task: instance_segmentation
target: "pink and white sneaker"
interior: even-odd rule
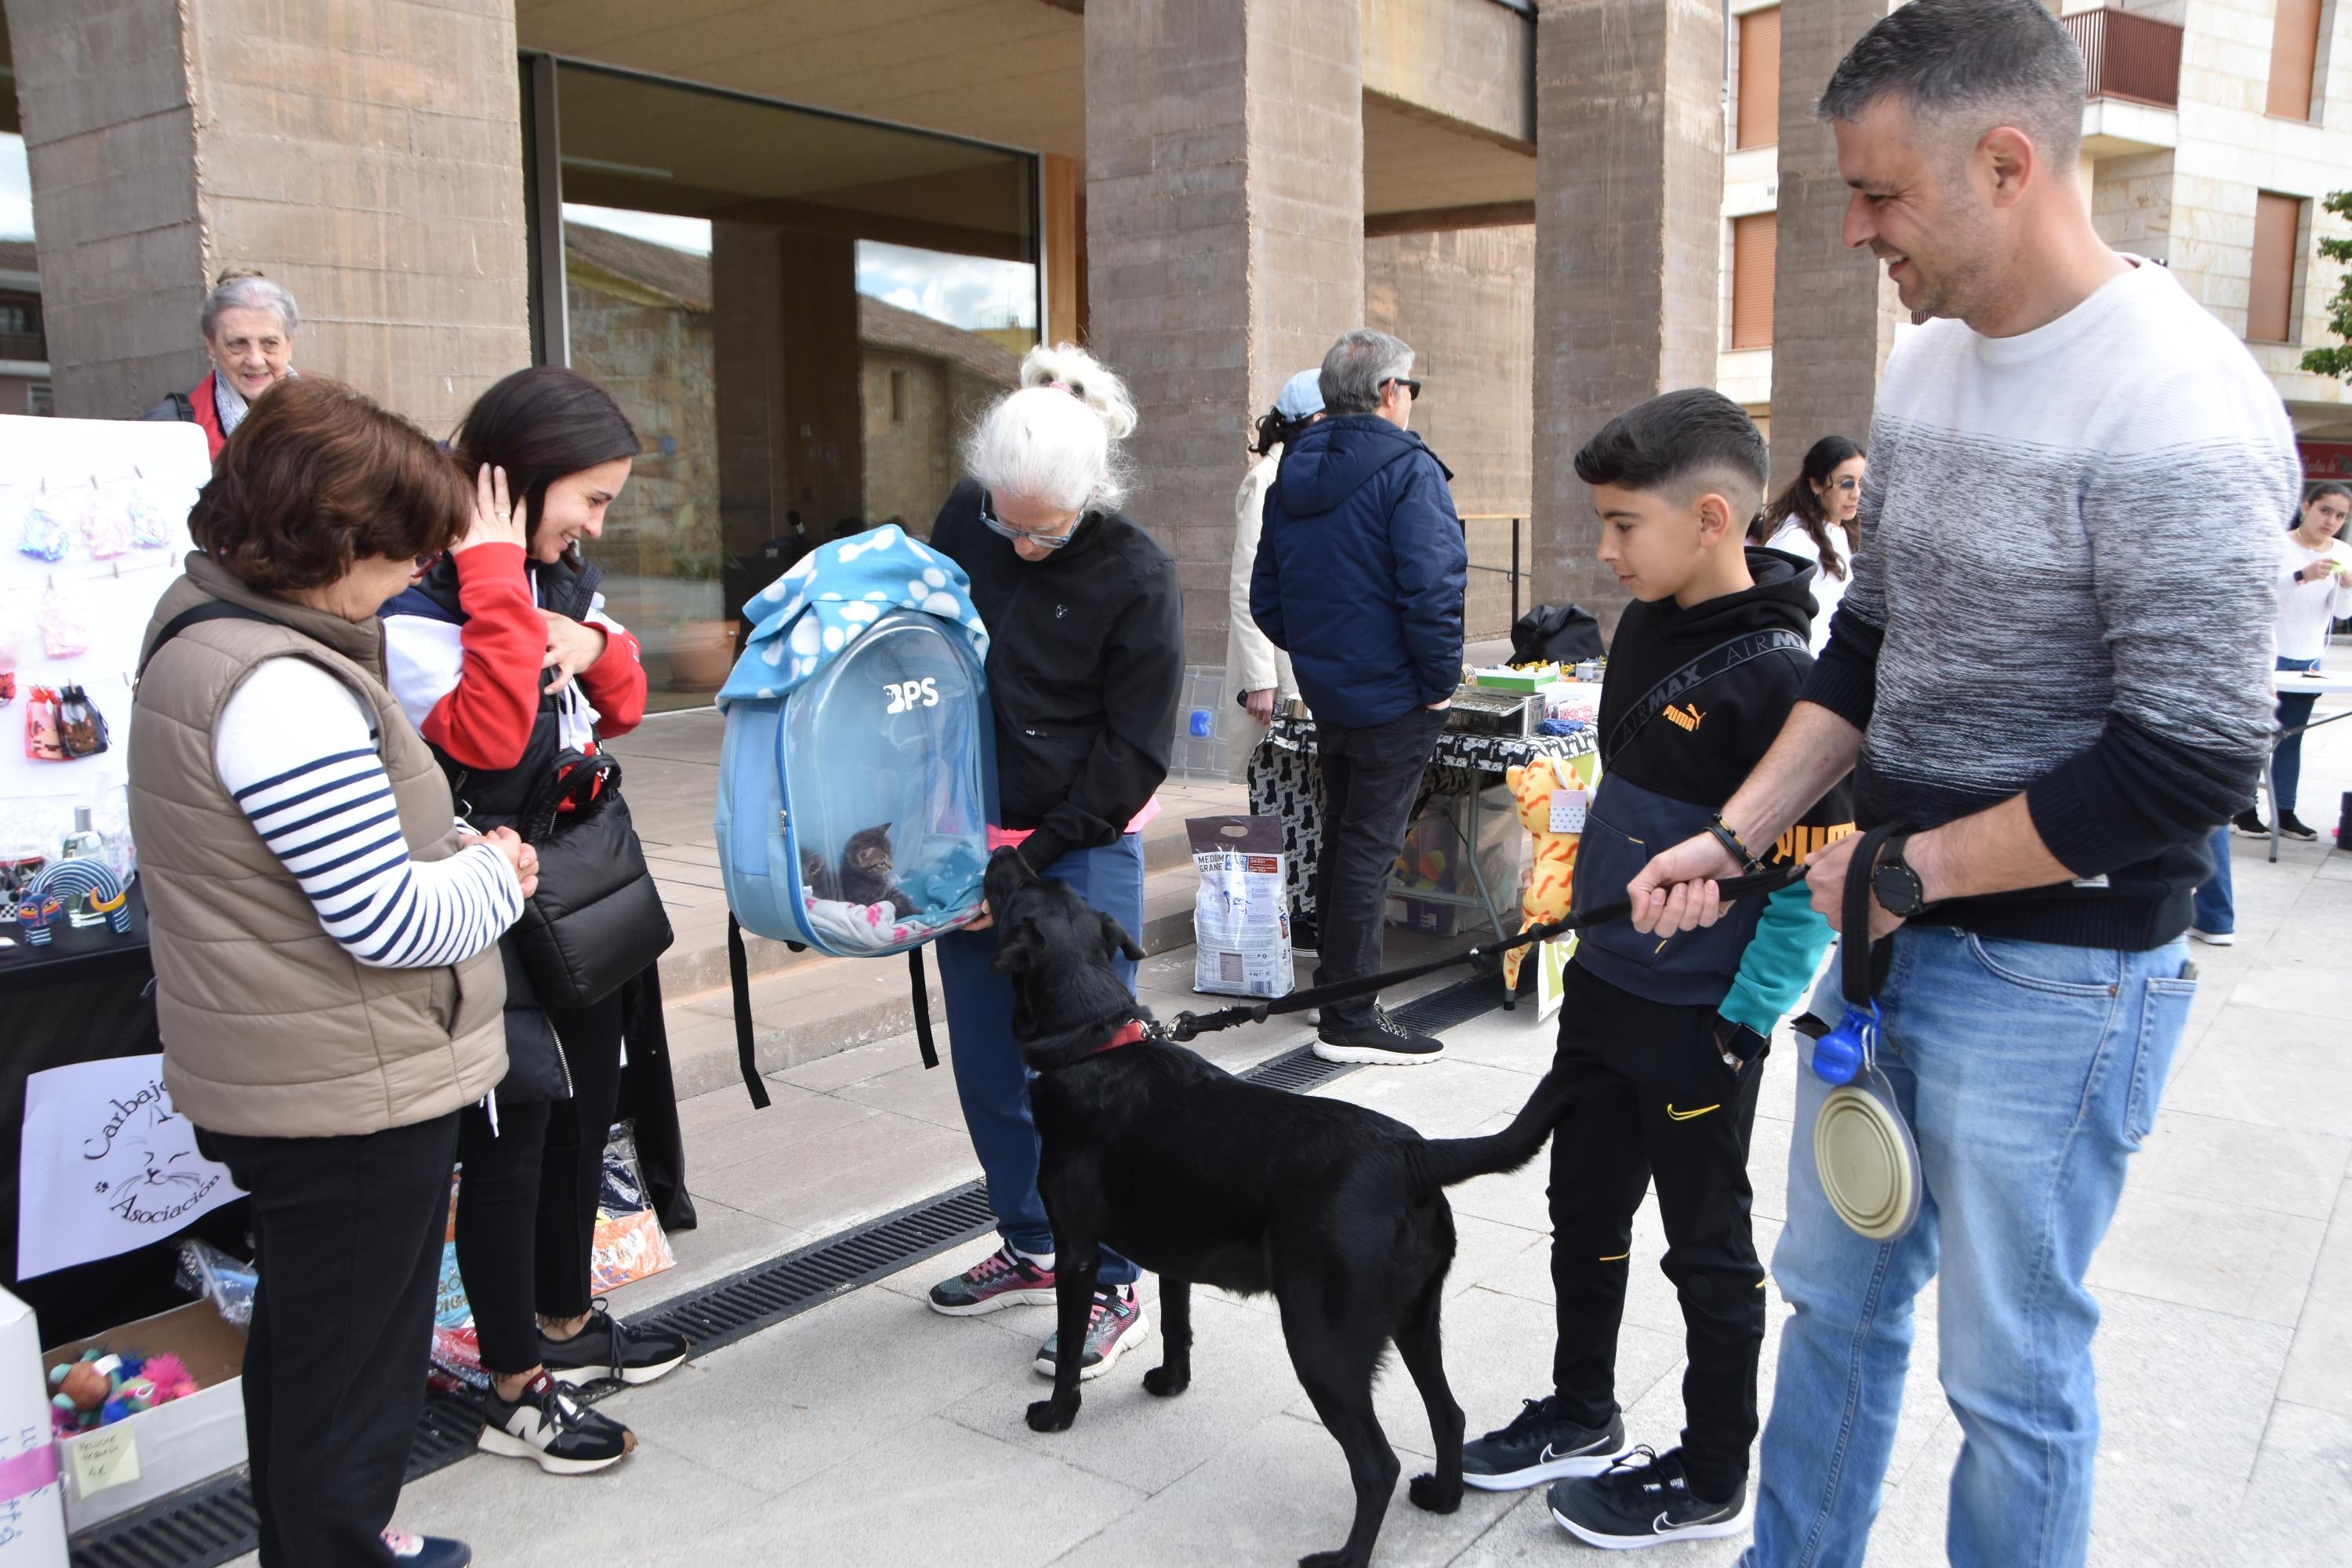
[[[1091,1381],[1106,1373],[1124,1350],[1142,1338],[1146,1326],[1144,1309],[1132,1283],[1123,1287],[1097,1289],[1093,1300],[1080,1363],[1079,1381]],[[1058,1358],[1058,1330],[1043,1342],[1034,1366],[1040,1375],[1054,1376]]]
[[[933,1287],[928,1294],[932,1310],[949,1316],[982,1315],[1008,1306],[1025,1304],[1051,1305],[1056,1297],[1054,1271],[1040,1267],[1005,1245],[969,1269]]]

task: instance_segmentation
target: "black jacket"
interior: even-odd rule
[[[1251,615],[1268,639],[1289,653],[1302,694],[1319,721],[1348,728],[1372,728],[1452,696],[1462,676],[1466,542],[1447,484],[1450,473],[1418,437],[1370,414],[1334,417],[1311,426],[1286,447],[1267,500],[1252,582]]]
[[[1066,851],[1112,843],[1165,780],[1186,664],[1182,605],[1174,563],[1167,551],[1122,512],[1088,512],[1070,543],[1043,561],[1029,563],[980,521],[981,487],[966,479],[952,492],[934,524],[929,544],[962,567],[991,639],[985,672],[994,721],[1001,826],[1035,833],[1024,847],[1024,859],[1041,872]]]
[[[1807,645],[1812,605],[1810,589],[1817,566],[1783,552],[1751,546],[1745,552],[1755,586],[1685,609],[1671,599],[1628,605],[1612,639],[1598,721],[1604,774],[1591,803],[1575,870],[1575,906],[1585,909],[1622,897],[1625,885],[1654,854],[1701,831],[1751,773],[1780,733],[1812,666]],[[1580,963],[1618,987],[1662,1003],[1715,1005],[1725,999],[1763,913],[1761,900],[1735,905],[1715,926],[1661,942],[1621,922],[1585,932],[1577,950]],[[1745,637],[1779,630],[1791,634],[1787,643],[1691,684],[1640,728],[1620,732],[1654,690],[1703,656]],[[1749,845],[1767,862],[1802,858],[1852,825],[1847,787],[1841,782],[1777,846]]]

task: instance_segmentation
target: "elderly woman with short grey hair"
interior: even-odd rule
[[[1139,834],[1167,773],[1185,659],[1181,598],[1171,554],[1118,509],[1123,493],[1119,444],[1136,420],[1120,379],[1081,350],[1064,345],[1033,351],[1021,366],[1022,385],[989,408],[965,447],[967,475],[940,511],[930,543],[962,567],[991,637],[985,673],[993,716],[1001,830],[991,837],[1140,937],[1145,868]],[[935,1310],[961,1317],[1055,1298],[1055,1242],[1038,1188],[1039,1150],[1024,1067],[1013,1036],[1011,983],[991,970],[998,942],[983,922],[937,942],[962,1113],[985,1173],[1002,1244],[995,1252],[929,1292]],[[1135,1264],[1104,1248],[1084,1346],[1046,1342],[1034,1364],[1050,1374],[1061,1352],[1081,1354],[1082,1376],[1093,1378],[1141,1334]],[[1135,964],[1117,959],[1121,982],[1132,987]]]
[[[211,368],[190,394],[173,394],[142,416],[145,420],[193,422],[205,432],[210,457],[216,461],[224,445],[257,400],[278,382],[294,374],[289,360],[300,318],[289,291],[255,269],[233,268],[220,273],[200,312],[200,331]]]

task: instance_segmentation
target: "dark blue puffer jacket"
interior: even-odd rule
[[[1301,692],[1318,719],[1348,728],[1373,727],[1452,696],[1461,676],[1467,548],[1447,484],[1450,473],[1419,437],[1370,414],[1333,417],[1308,427],[1286,449],[1268,495],[1252,581],[1251,612],[1260,629],[1291,658]]]

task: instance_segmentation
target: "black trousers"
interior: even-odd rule
[[[423,1401],[457,1127],[454,1112],[428,1121],[362,1136],[286,1138],[203,1133],[201,1144],[250,1195],[258,1280],[241,1383],[262,1568],[391,1568],[394,1560],[380,1538],[396,1506]]]
[[[455,1226],[456,1255],[473,1317],[483,1369],[495,1374],[519,1374],[538,1365],[536,1255],[542,1167],[551,1114],[572,1116],[564,1103],[539,1100],[500,1105],[495,1125],[483,1105],[470,1105],[460,1111],[457,1156],[462,1168]]]
[[[537,1310],[551,1318],[571,1318],[588,1312],[593,1299],[591,1262],[603,1176],[604,1152],[614,1114],[620,1085],[624,1012],[619,991],[588,1009],[548,1011],[572,1079],[572,1099],[551,1106],[539,1186],[535,1257]]]
[[[1313,980],[1318,985],[1374,974],[1382,967],[1385,905],[1391,876],[1430,759],[1446,722],[1446,712],[1419,708],[1384,724],[1351,730],[1318,720],[1318,745],[1324,795],[1324,823],[1316,883],[1320,957]],[[1376,998],[1363,997],[1327,1005],[1321,1010],[1323,1032],[1359,1027],[1370,1022]]]
[[[1549,1190],[1558,1333],[1553,1376],[1564,1415],[1596,1427],[1618,1412],[1612,1376],[1630,1264],[1632,1220],[1654,1180],[1668,1246],[1660,1268],[1675,1287],[1685,1326],[1685,1425],[1681,1443],[1693,1491],[1720,1500],[1744,1483],[1758,1427],[1757,1377],[1766,1322],[1765,1275],[1753,1246],[1747,1161],[1764,1058],[1736,1074],[1724,1065],[1712,1037],[1713,1007],[1656,1004],[1631,994],[1570,963],[1555,1064],[1598,1063],[1604,1070],[1565,1115],[1553,1136]]]

